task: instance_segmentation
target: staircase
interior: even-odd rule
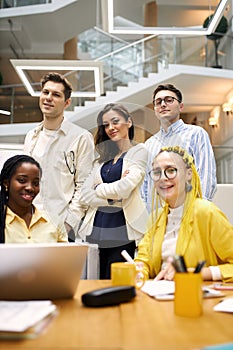
[[[85,101],[82,106],[75,106],[73,111],[66,111],[65,116],[68,120],[85,128],[91,130],[95,128],[98,111],[103,108],[106,104],[113,102],[123,103],[132,112],[136,110],[144,108],[152,102],[152,94],[156,84],[169,82],[177,86],[184,94],[184,98],[185,106],[206,106],[206,101],[208,101],[208,110],[223,103],[222,99],[232,88],[233,70],[215,69],[207,67],[203,67],[203,62],[198,62],[199,52],[204,43],[199,39],[178,38],[175,48],[188,46],[188,50],[178,52],[173,48],[174,38],[164,40],[163,38],[156,38],[158,47],[162,49],[163,55],[169,57],[169,62],[173,62],[172,55],[179,53],[174,59],[178,64],[164,64],[162,55],[158,56],[147,55],[145,41],[150,39],[149,37],[130,43],[118,38],[116,38],[104,32],[100,33],[100,29],[95,28],[95,31],[91,29],[79,35],[78,41],[83,47],[79,48],[79,53],[82,52],[87,55],[89,59],[97,61],[100,60],[105,63],[105,77],[111,77],[111,83],[105,83],[105,96],[101,96],[92,101]],[[23,143],[24,138],[27,131],[33,128],[38,123],[29,123],[19,124],[0,125],[0,132],[1,142]],[[55,6],[65,6],[69,3],[76,2],[71,0],[53,0],[51,4],[41,5],[39,6],[52,6],[55,12]],[[184,61],[194,65],[183,65]],[[145,56],[150,57],[150,62]],[[191,46],[189,40],[193,40]],[[21,6],[20,11],[24,11]],[[157,68],[152,70],[152,66]],[[99,37],[96,32],[99,31]],[[194,62],[190,61],[190,57]],[[80,56],[80,59],[85,59]]]
[[[136,82],[128,83],[128,86],[119,86],[116,91],[107,91],[105,96],[100,96],[94,101],[87,101],[84,106],[75,107],[73,111],[65,112],[65,117],[72,122],[81,126],[89,130],[95,128],[97,115],[100,109],[108,103],[117,102],[124,104],[128,108],[130,112],[143,108],[152,102],[152,94],[155,86],[161,83],[171,83],[179,87],[184,93],[184,102],[186,106],[192,105],[196,105],[200,106],[205,105],[207,99],[210,106],[217,106],[222,104],[224,96],[232,87],[233,74],[233,70],[215,69],[206,67],[179,65],[170,65],[166,69],[160,64],[158,64],[158,73],[151,73],[146,77],[142,77]],[[8,124],[0,126],[0,132],[1,142],[16,143],[22,143],[27,132],[38,124],[36,123],[26,123],[22,124]],[[206,90],[206,81],[214,87]],[[221,82],[221,94],[215,89]],[[192,92],[196,90],[196,94]]]
[[[128,86],[118,86],[116,91],[107,91],[105,96],[96,97],[96,101],[87,101],[83,107],[75,107],[74,111],[65,113],[66,118],[79,125],[90,130],[96,126],[96,119],[98,111],[108,103],[114,102],[118,102],[126,105],[130,112],[143,108],[152,103],[152,96],[155,86],[161,83],[171,83],[179,87],[184,94],[185,99],[184,100],[186,106],[198,104],[201,106],[206,104],[206,100],[208,97],[209,105],[221,105],[223,101],[219,100],[224,96],[224,91],[221,97],[213,90],[209,91],[206,91],[204,81],[207,79],[211,80],[214,79],[213,84],[219,80],[226,79],[225,85],[226,83],[225,91],[231,87],[233,76],[233,70],[216,69],[205,67],[181,65],[171,65],[167,68],[163,68],[162,64],[158,63],[158,73],[149,73],[147,77],[142,77],[136,82],[132,82],[128,83]],[[191,87],[195,88],[199,86],[198,96],[196,98]]]

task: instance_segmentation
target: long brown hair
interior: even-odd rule
[[[127,122],[129,118],[132,120],[131,116],[127,108],[120,104],[109,103],[99,112],[97,119],[97,124],[98,126],[97,131],[94,138],[95,142],[96,151],[98,152],[99,156],[98,161],[101,163],[109,160],[114,158],[117,154],[119,151],[117,144],[111,140],[110,139],[106,133],[105,128],[103,124],[103,115],[111,110],[115,111],[116,112],[123,117]],[[129,138],[132,141],[134,137],[134,129],[133,120],[128,132]]]

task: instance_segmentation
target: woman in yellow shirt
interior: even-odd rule
[[[200,180],[192,158],[185,150],[177,146],[162,148],[158,155],[155,157],[150,175],[153,180],[156,191],[157,205],[160,198],[162,208],[153,215],[151,223],[146,234],[141,242],[139,243],[137,261],[142,261],[144,264],[144,270],[148,278],[173,280],[175,272],[172,262],[168,262],[170,256],[177,255],[183,256],[188,268],[193,268],[201,261],[205,260],[206,264],[202,271],[202,276],[204,280],[223,280],[226,282],[233,282],[233,227],[222,212],[213,203],[202,198]]]
[[[41,169],[39,163],[35,161],[32,157],[25,155],[17,155],[10,158],[4,163],[0,176],[1,193],[0,196],[0,243],[43,243],[68,242],[67,234],[65,228],[62,224],[57,223],[57,219],[52,218],[46,213],[37,209],[32,203],[34,199],[39,193],[40,187]]]

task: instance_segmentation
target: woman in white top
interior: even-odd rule
[[[121,250],[126,249],[131,256],[134,257],[135,248],[145,232],[148,215],[145,205],[141,198],[139,190],[145,175],[145,171],[147,163],[147,152],[143,144],[134,145],[132,141],[134,136],[134,128],[132,119],[128,111],[124,106],[116,104],[107,104],[99,114],[97,120],[98,127],[95,138],[95,146],[99,156],[96,161],[92,172],[85,182],[81,190],[81,204],[88,205],[88,210],[79,231],[81,238],[91,243],[98,243],[100,254],[100,279],[110,279],[110,267],[111,263],[124,260],[121,255]]]

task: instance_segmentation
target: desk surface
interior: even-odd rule
[[[174,315],[173,306],[173,301],[158,301],[139,291],[135,299],[131,302],[112,307],[94,308],[84,307],[81,302],[81,295],[91,290],[109,286],[111,281],[101,281],[81,280],[75,298],[68,300],[59,300],[55,302],[59,310],[58,316],[51,322],[45,332],[35,339],[16,341],[0,341],[0,349],[51,350],[63,349],[68,350],[124,350],[148,350],[152,349],[165,350],[193,350],[207,345],[233,342],[233,314],[214,312],[212,307],[219,302],[220,298],[205,299],[203,303],[203,315],[198,318],[185,318]],[[225,293],[233,297],[233,291]]]

